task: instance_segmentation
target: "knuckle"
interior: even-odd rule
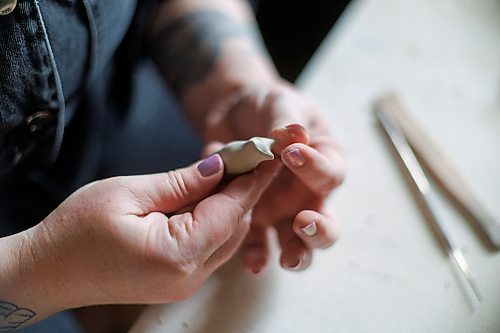
[[[319,245],[319,248],[324,249],[326,249],[330,247],[336,242],[338,238],[338,234],[330,233],[326,235],[325,236],[323,240]]]
[[[325,239],[324,241],[320,243],[318,247],[321,249],[326,249],[332,246],[335,242],[335,240],[333,239]]]
[[[336,187],[337,186],[337,182],[336,179],[330,179],[327,181],[322,183],[320,186],[318,190],[318,194],[323,197],[325,197],[329,195]]]
[[[189,193],[187,184],[184,178],[181,173],[174,171],[167,171],[165,179],[165,186],[169,192],[171,192],[175,199],[181,199],[187,197]]]
[[[343,177],[342,176],[340,177],[336,175],[336,176],[328,178],[324,183],[322,183],[318,191],[321,196],[327,196],[335,189],[341,185],[343,181]]]

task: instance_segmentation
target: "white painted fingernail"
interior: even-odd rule
[[[305,234],[309,236],[314,236],[317,232],[317,227],[316,222],[313,222],[305,227],[301,228],[301,231]]]

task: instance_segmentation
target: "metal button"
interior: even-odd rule
[[[40,111],[26,118],[26,123],[28,126],[30,132],[35,132],[41,129],[43,125],[48,121],[46,120],[50,120],[54,117],[53,116],[49,111]]]
[[[47,152],[50,148],[57,129],[57,113],[53,110],[41,110],[25,118],[25,122],[20,124],[10,132],[6,138],[7,155],[13,165],[19,165],[25,163],[38,163]]]
[[[0,15],[7,15],[11,13],[15,8],[17,4],[17,0],[0,0]]]

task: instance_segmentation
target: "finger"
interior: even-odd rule
[[[293,123],[300,124],[306,124],[307,119],[305,111],[310,107],[304,104],[304,100],[300,97],[292,86],[287,86],[289,87],[282,86],[281,89],[275,90],[267,95],[263,105],[264,112],[273,115],[272,119],[271,128],[281,128]]]
[[[185,168],[158,174],[126,177],[126,183],[122,186],[126,186],[128,191],[132,193],[135,203],[134,207],[139,210],[128,212],[137,215],[145,215],[151,212],[157,211],[166,213],[173,212],[199,201],[210,194],[223,177],[224,169],[222,160],[218,154],[215,154],[202,161]]]
[[[242,258],[243,265],[250,271],[256,274],[262,271],[266,265],[268,260],[269,254],[268,242],[267,235],[267,227],[260,225],[252,224],[248,233],[245,239],[241,254]]]
[[[287,220],[283,220],[275,226],[276,228],[281,249],[280,264],[283,268],[293,271],[301,271],[305,269],[310,265],[312,257],[311,249],[297,236],[292,228],[291,221]]]
[[[205,260],[228,240],[243,217],[256,203],[277,173],[279,169],[279,163],[276,161],[269,161],[263,163],[251,173],[237,177],[218,193],[214,194],[200,202],[193,211],[193,216],[196,223],[196,227],[193,231],[193,236],[199,244],[198,249],[202,252],[200,255],[205,256]]]
[[[202,152],[202,156],[205,158],[209,157],[212,154],[216,152],[221,149],[224,145],[222,142],[218,141],[212,141],[205,145]]]
[[[328,248],[335,242],[338,237],[338,227],[332,216],[326,213],[322,214],[311,210],[304,210],[297,215],[293,223],[293,229],[296,235],[301,238],[306,245],[311,248]]]
[[[283,151],[281,159],[284,165],[288,167],[291,171],[301,179],[301,181],[315,193],[323,197],[327,196],[330,192],[341,184],[345,175],[345,167],[343,159],[339,153],[331,153],[328,157],[316,149],[304,144],[292,144]]]
[[[235,253],[243,242],[250,228],[251,218],[251,214],[249,211],[241,220],[233,234],[230,239],[210,256],[205,263],[204,267],[207,273],[211,273],[231,258]]]
[[[270,133],[270,137],[275,140],[272,146],[272,150],[274,154],[280,155],[284,149],[288,146],[293,143],[301,143],[306,144],[309,142],[309,138],[304,127],[298,124],[290,124],[285,127],[275,129]]]

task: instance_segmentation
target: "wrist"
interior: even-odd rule
[[[257,87],[267,86],[276,84],[282,81],[282,80],[272,66],[263,59],[255,59],[255,55],[250,59],[244,59],[238,58],[238,63],[230,57],[221,60],[214,69],[211,74],[195,84],[186,89],[180,97],[181,105],[195,127],[202,136],[206,137],[206,126],[215,118],[222,117],[224,113],[240,100],[245,93]]]
[[[1,269],[1,281],[0,290],[1,300],[11,303],[20,308],[28,309],[36,314],[25,324],[31,324],[63,310],[83,305],[83,299],[73,283],[72,279],[60,256],[64,256],[64,251],[60,251],[46,228],[45,221],[32,228],[11,236],[1,239],[1,245],[2,253],[6,253],[7,258],[6,263]]]
[[[193,0],[191,1],[169,1],[161,5],[148,33],[148,45],[152,56],[191,122],[201,135],[206,139],[207,123],[221,115],[221,110],[227,110],[247,91],[256,86],[270,85],[281,79],[265,50],[250,8],[245,2],[235,1]]]
[[[44,272],[45,268],[43,263],[38,260],[33,252],[31,235],[32,229],[0,239],[0,247],[2,255],[2,265],[0,268],[0,302],[7,304],[10,312],[14,312],[21,308],[26,315],[24,323],[18,323],[15,325],[24,324],[29,325],[64,309],[59,306],[58,291],[48,288],[51,284]]]

